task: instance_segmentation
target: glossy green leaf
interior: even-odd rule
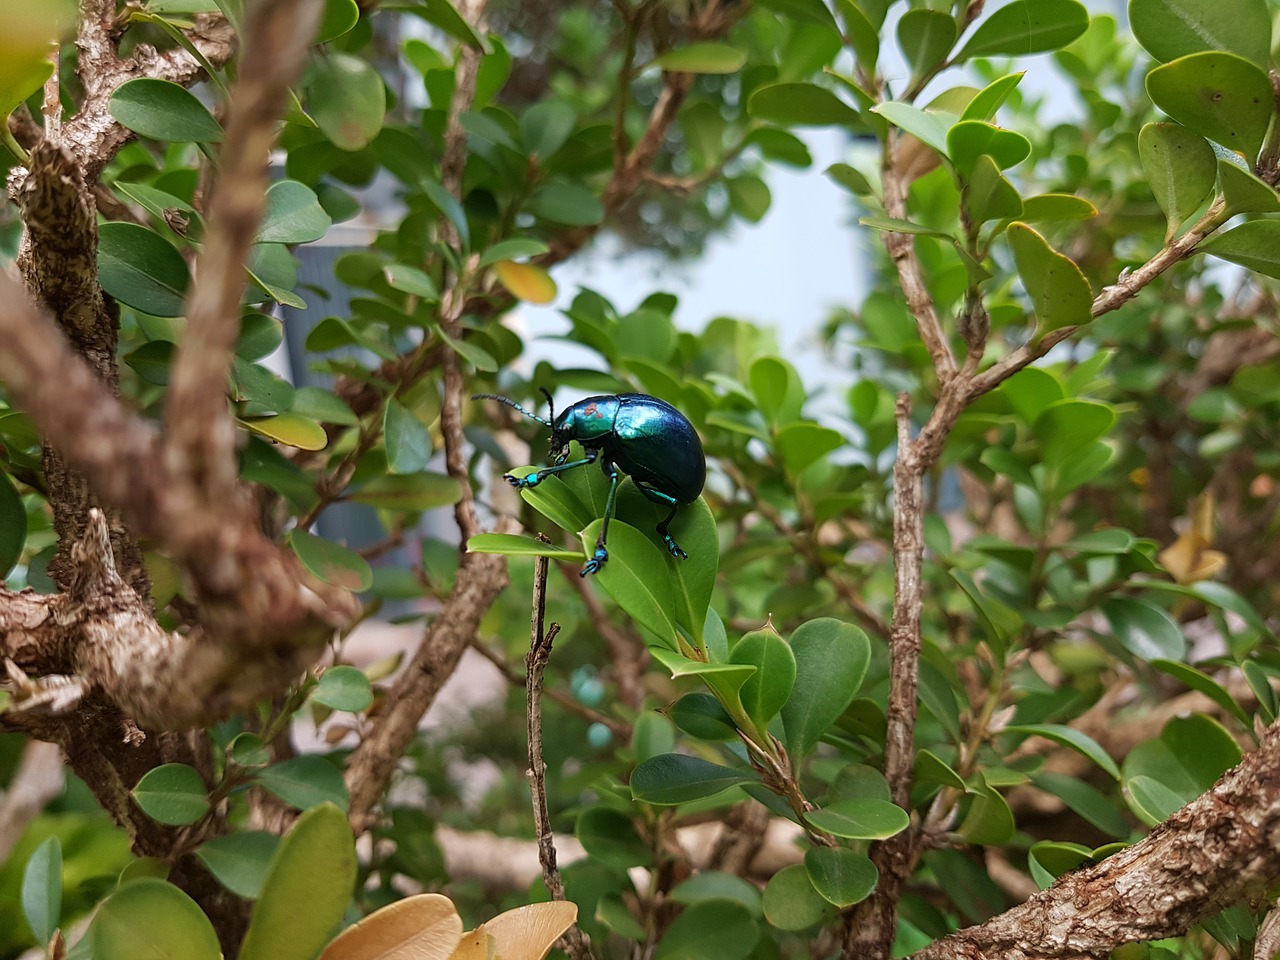
[[[47,945],[60,924],[63,889],[62,877],[63,865],[61,844],[57,836],[53,835],[43,840],[32,853],[24,867],[21,888],[22,913],[38,943]]]
[[[1178,227],[1197,211],[1213,189],[1217,173],[1217,160],[1208,142],[1200,135],[1178,124],[1170,123],[1147,123],[1140,132],[1138,141],[1140,158],[1144,172],[1157,201],[1168,220],[1166,242],[1175,235]]]
[[[1106,435],[1115,424],[1116,414],[1113,406],[1095,401],[1068,399],[1052,403],[1036,417],[1033,428],[1046,464],[1056,469],[1060,469],[1092,442]]]
[[[926,749],[917,750],[914,767],[914,775],[916,780],[935,783],[961,790],[967,788],[964,779],[948,764],[931,751]]]
[[[0,579],[8,574],[21,557],[28,530],[26,509],[10,477],[0,470]]]
[[[852,702],[864,678],[870,661],[871,645],[865,632],[853,625],[831,618],[820,618],[804,623],[794,631],[790,641],[796,664],[795,679],[791,694],[781,712],[785,733],[786,748],[795,763],[805,756]]]
[[[1060,49],[1082,35],[1089,26],[1088,10],[1076,0],[1014,0],[996,9],[983,20],[953,59],[958,62],[977,56],[1019,56]]]
[[[294,180],[283,180],[272,184],[266,194],[266,206],[256,242],[275,242],[289,244],[306,243],[321,239],[327,232],[332,223],[330,216],[324,209],[311,188]]]
[[[1007,726],[1003,732],[1044,737],[1076,751],[1096,764],[1116,780],[1120,779],[1120,771],[1115,762],[1095,740],[1083,732],[1062,724],[1024,724]]]
[[[520,118],[521,139],[529,156],[539,162],[545,162],[561,148],[572,133],[577,123],[576,111],[567,103],[556,100],[542,100],[529,107]]]
[[[323,757],[313,754],[306,754],[274,764],[258,772],[255,779],[258,784],[293,807],[304,810],[328,804],[342,810],[347,809],[348,793],[340,769]]]
[[[922,76],[943,62],[957,40],[957,26],[955,18],[949,13],[925,8],[916,8],[906,11],[900,18],[897,29],[898,43],[915,76]]]
[[[300,449],[314,451],[323,449],[329,443],[324,428],[314,421],[292,412],[260,418],[238,418],[237,422],[248,429],[277,442]]]
[[[615,519],[610,524],[608,546],[610,559],[595,576],[597,581],[626,614],[670,645],[675,646],[676,629],[670,608],[672,579],[663,554],[645,534],[625,522]],[[592,555],[603,521],[594,519],[582,532],[580,537],[585,554]]]
[[[297,309],[306,309],[307,303],[291,291],[297,282],[298,262],[284,244],[260,243],[252,248],[248,270],[249,276],[265,293],[267,298]],[[251,298],[252,302],[260,302],[261,298]]]
[[[789,473],[796,475],[827,454],[842,447],[845,442],[843,436],[838,432],[809,421],[798,421],[782,427],[776,434],[774,445]]]
[[[720,702],[736,712],[742,708],[738,692],[747,678],[755,672],[755,666],[726,663],[708,663],[691,659],[672,650],[655,647],[650,647],[652,656],[671,672],[673,678],[696,676],[714,691]]]
[[[288,542],[308,572],[325,582],[354,591],[367,590],[372,582],[372,572],[367,561],[357,553],[332,541],[317,536],[299,528],[295,528],[288,534]]]
[[[126,222],[106,222],[99,227],[99,279],[104,290],[118,301],[152,315],[162,317],[176,317],[183,315],[190,276],[186,263],[181,255],[167,240],[146,227]]]
[[[870,183],[864,175],[850,165],[842,163],[831,164],[824,172],[827,176],[854,195],[859,197],[871,195],[874,191]]]
[[[759,222],[769,210],[772,198],[769,188],[762,178],[752,175],[727,178],[724,182],[729,194],[730,205],[734,212],[749,222],[754,223]]]
[[[762,731],[767,729],[769,723],[779,712],[791,694],[797,670],[795,654],[787,643],[771,626],[745,634],[730,650],[730,663],[754,666],[756,670],[744,682],[739,690],[740,701],[746,713]]]
[[[1125,790],[1130,807],[1137,816],[1148,826],[1154,826],[1166,820],[1189,802],[1176,792],[1154,777],[1139,775],[1125,780]]]
[[[358,22],[360,9],[355,0],[326,0],[325,9],[321,23],[313,40],[313,44],[327,43],[349,32]]]
[[[953,568],[950,573],[952,579],[961,587],[978,617],[993,649],[1001,653],[1015,640],[1023,626],[1023,620],[1018,612],[994,596],[990,596],[978,586],[968,572]]]
[[[422,511],[450,505],[457,502],[461,495],[461,489],[456,479],[443,474],[423,472],[409,475],[385,475],[377,477],[349,495],[349,499],[383,509],[410,511]]]
[[[1083,221],[1097,216],[1098,211],[1094,204],[1086,199],[1070,194],[1060,194],[1054,193],[1034,196],[1022,199],[1022,211],[1018,218],[1026,222]]]
[[[757,4],[763,8],[795,21],[832,27],[836,27],[835,19],[825,3],[820,0],[763,0]]]
[[[1171,615],[1162,608],[1140,598],[1117,596],[1103,601],[1101,608],[1116,639],[1133,654],[1143,660],[1169,659],[1178,661],[1184,656],[1186,643],[1181,630]]]
[[[1250,727],[1252,722],[1249,716],[1237,700],[1220,684],[1210,676],[1194,667],[1175,660],[1154,659],[1150,661],[1151,666],[1172,677],[1191,689],[1202,693],[1220,706],[1246,728]]]
[[[7,119],[17,106],[41,88],[52,74],[53,66],[50,55],[52,45],[69,23],[74,23],[76,6],[66,0],[46,0],[42,3],[28,5],[14,4],[6,9],[7,22],[4,37],[0,44],[0,118]]]
[[[538,511],[567,532],[578,535],[594,518],[591,512],[574,491],[560,477],[550,476],[534,487],[521,488],[520,496]],[[537,471],[536,467],[515,468],[510,475],[521,478]]]
[[[853,799],[841,800],[805,814],[805,820],[816,827],[838,837],[865,840],[884,839],[905,830],[909,824],[909,817],[903,809],[888,801],[869,797],[861,797]]]
[[[1146,85],[1149,96],[1161,110],[1190,130],[1241,154],[1250,161],[1257,156],[1273,114],[1273,94],[1265,71],[1247,60],[1229,53],[1210,51],[1185,56],[1153,69],[1147,76]]]
[[[122,125],[147,138],[164,141],[210,143],[219,142],[223,134],[221,126],[204,105],[185,87],[167,80],[139,77],[122,83],[112,94],[108,104],[109,113]]]
[[[1265,0],[1129,0],[1130,25],[1136,39],[1156,60],[1167,62],[1186,55],[1204,51],[1224,51],[1238,55],[1263,67],[1267,66],[1271,36],[1271,16]]]
[[[762,905],[765,917],[771,925],[780,930],[797,932],[808,929],[831,915],[835,907],[816,891],[803,864],[795,864],[784,868],[773,875],[764,889]]]
[[[872,23],[865,12],[851,0],[838,0],[837,6],[846,25],[845,35],[859,65],[869,75],[874,73],[880,50],[880,32],[877,25]]]
[[[603,222],[604,208],[598,196],[582,183],[556,180],[546,183],[535,191],[527,203],[525,209],[541,219],[570,226],[593,226]]]
[[[454,5],[448,0],[416,0],[410,3],[382,4],[382,9],[402,10],[416,15],[440,28],[444,33],[465,44],[481,51],[486,49],[485,41],[459,13]]]
[[[1109,836],[1117,838],[1127,837],[1131,829],[1126,819],[1117,807],[1115,801],[1090,784],[1074,777],[1047,771],[1043,771],[1032,775],[1032,782],[1037,788],[1057,797],[1071,810]]]
[[[751,95],[748,102],[748,112],[753,118],[788,126],[808,126],[849,125],[858,121],[858,112],[826,88],[807,83],[776,83],[757,88]]]
[[[90,926],[88,936],[94,960],[219,960],[222,955],[214,928],[199,906],[186,894],[168,882],[153,878],[142,878],[121,887],[100,905]],[[283,954],[278,960],[288,960]]]
[[[525,257],[535,257],[547,252],[548,248],[547,244],[541,241],[527,238],[512,238],[495,244],[484,252],[479,259],[478,267],[482,269],[493,265],[501,261],[509,261]]]
[[[678,915],[661,939],[654,954],[654,960],[744,960],[750,955],[760,936],[760,931],[748,908],[737,901],[720,899],[701,902],[688,907]]]
[[[479,371],[488,372],[496,372],[498,365],[492,355],[472,341],[451,336],[442,329],[437,329],[437,334],[450,348]]]
[[[1000,128],[984,121],[974,120],[962,120],[951,127],[946,134],[947,153],[957,170],[964,174],[969,173],[980,155],[989,155],[1001,170],[1017,165],[1031,153],[1031,143],[1027,138],[1016,132]]]
[[[847,848],[815,847],[805,852],[804,865],[814,889],[825,899],[837,907],[845,907],[865,899],[876,887],[879,877],[878,870],[868,857]]]
[[[1280,220],[1255,220],[1243,223],[1233,229],[1211,237],[1199,245],[1199,250],[1240,265],[1268,277],[1280,278]]]
[[[673,581],[673,615],[675,620],[698,644],[702,643],[705,623],[715,584],[719,561],[719,533],[715,518],[705,500],[701,497],[692,504],[681,506],[668,530],[689,556],[683,560],[669,557],[661,546],[658,552],[664,556]],[[656,531],[650,538],[656,540]]]
[[[1177,717],[1167,723],[1158,738],[1148,740],[1134,747],[1125,758],[1123,772],[1126,788],[1132,792],[1132,781],[1138,777],[1149,777],[1179,798],[1178,807],[1193,799],[1213,786],[1222,774],[1240,761],[1242,752],[1233,737],[1218,722],[1203,714],[1192,714],[1185,717]]]
[[[652,60],[653,65],[667,71],[700,74],[731,74],[741,69],[746,61],[746,53],[728,44],[712,42],[699,42],[676,48]]]
[[[301,387],[295,391],[290,413],[318,422],[346,426],[358,426],[359,419],[351,408],[341,399],[330,391],[316,387]]]
[[[1028,868],[1040,889],[1047,889],[1057,878],[1091,860],[1091,850],[1087,847],[1075,843],[1042,841],[1033,845],[1028,853]]]
[[[1039,233],[1022,223],[1015,223],[1008,229],[1008,238],[1022,282],[1035,307],[1038,332],[1042,333],[1065,327],[1083,325],[1091,321],[1092,293],[1088,282],[1076,264],[1066,256],[1054,251]]]
[[[139,807],[152,819],[167,825],[189,825],[202,819],[209,812],[208,789],[201,775],[191,766],[180,763],[167,763],[147,771],[132,790],[132,794]]]
[[[1000,845],[1008,842],[1015,832],[1015,822],[1007,800],[983,779],[971,788],[970,806],[957,832],[966,842],[977,845]]]
[[[947,133],[956,118],[949,114],[943,114],[922,109],[900,101],[888,101],[877,104],[871,111],[882,116],[895,126],[911,134],[944,156],[947,150]]]
[[[432,455],[431,438],[426,426],[417,416],[399,401],[393,398],[387,401],[384,411],[384,438],[387,454],[387,468],[393,474],[413,474],[424,470]]]
[[[544,543],[523,535],[492,533],[475,535],[467,541],[468,552],[497,554],[509,556],[545,556],[550,558],[584,563],[586,556],[581,550],[572,550],[549,543]]]
[[[656,805],[676,805],[713,796],[737,785],[757,781],[758,777],[747,768],[734,769],[682,754],[666,754],[652,758],[637,766],[633,772],[630,783],[633,797],[637,800]]]
[[[761,413],[770,425],[776,425],[783,414],[787,411],[783,419],[793,419],[789,408],[797,405],[788,402],[791,397],[797,395],[803,400],[803,391],[796,371],[790,364],[778,357],[767,356],[758,358],[752,363],[748,373],[748,382]],[[798,408],[793,412],[798,415]]]
[[[708,870],[694,875],[681,882],[669,893],[669,899],[675,902],[690,905],[711,900],[732,900],[742,903],[757,917],[760,913],[762,899],[760,890],[750,882],[734,874],[721,871]]]
[[[283,324],[279,319],[254,311],[250,311],[242,314],[240,331],[236,345],[236,356],[249,361],[256,361],[273,353],[280,345],[283,339]]]
[[[1280,198],[1274,188],[1241,166],[1226,159],[1220,157],[1217,161],[1218,187],[1225,202],[1223,215],[1228,217],[1248,213],[1268,213],[1280,211]]]
[[[317,685],[312,691],[310,697],[311,701],[341,711],[356,713],[366,710],[373,703],[373,695],[369,678],[360,670],[350,665],[339,665],[327,668],[320,677]]]
[[[621,869],[650,865],[654,854],[640,836],[630,818],[617,810],[602,806],[594,806],[585,810],[578,816],[574,834],[590,856],[602,862]]]
[[[331,804],[323,804],[303,813],[281,842],[273,858],[239,954],[239,960],[312,960],[340,923],[355,886],[357,864],[352,833],[343,811]]]
[[[909,221],[882,215],[867,215],[859,219],[860,224],[874,229],[911,235],[927,236],[949,240],[950,236],[933,228]]]
[[[304,82],[310,114],[323,134],[340,150],[355,151],[368,146],[381,130],[386,112],[386,92],[382,79],[374,67],[361,58],[345,53],[330,53],[313,61]]]
[[[961,116],[961,120],[977,120],[990,121],[1019,84],[1024,75],[1023,71],[999,78],[977,93],[966,107]]]
[[[280,843],[280,837],[272,833],[260,831],[238,831],[231,834],[209,840],[197,850],[196,855],[222,885],[237,896],[255,900],[259,896],[272,859]]]
[[[670,707],[668,712],[672,720],[683,732],[700,739],[712,741],[727,741],[737,738],[737,730],[732,719],[715,697],[706,693],[694,692],[686,694]]]
[[[421,185],[423,191],[431,202],[448,220],[457,232],[463,247],[470,246],[470,228],[466,213],[458,199],[441,184],[433,180],[426,180]]]
[[[995,160],[989,154],[975,157],[962,192],[962,201],[973,223],[980,224],[993,220],[1012,219],[1023,215],[1023,203],[1016,189],[1009,180],[1002,175]]]

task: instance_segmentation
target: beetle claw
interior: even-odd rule
[[[670,535],[664,533],[663,540],[671,556],[682,560],[688,558],[687,554],[676,542]]]
[[[518,489],[530,488],[536,485],[539,479],[536,473],[522,478],[507,473],[503,477],[513,488]]]
[[[580,577],[585,577],[590,574],[598,573],[601,570],[608,559],[608,553],[606,549],[602,547],[597,547],[593,556],[584,566],[583,570],[580,573]]]

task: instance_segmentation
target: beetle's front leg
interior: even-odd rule
[[[523,477],[517,477],[512,474],[504,474],[503,478],[517,490],[535,487],[548,476],[595,462],[599,455],[599,449],[588,449],[583,459],[567,463],[556,463],[555,465],[538,470]]]

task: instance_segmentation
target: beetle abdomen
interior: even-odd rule
[[[611,450],[618,465],[636,481],[645,483],[683,503],[690,503],[697,499],[705,484],[706,465],[701,443],[691,423],[675,408],[666,402],[645,394],[621,394],[613,432],[618,441]]]

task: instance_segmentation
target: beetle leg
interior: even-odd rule
[[[687,559],[687,554],[676,542],[668,531],[669,525],[675,517],[679,506],[679,502],[669,498],[657,491],[650,491],[655,496],[660,496],[671,503],[671,510],[667,517],[658,524],[656,528],[672,557],[680,559]]]
[[[559,473],[581,466],[593,463],[597,460],[600,451],[596,449],[587,449],[585,458],[569,463],[562,463],[541,469],[522,478],[509,474],[504,474],[504,479],[516,489],[521,489],[535,487],[547,476]]]
[[[604,513],[601,531],[597,540],[593,556],[586,564],[579,575],[583,577],[593,573],[597,573],[608,559],[608,552],[606,544],[609,525],[615,510],[616,493],[620,478],[620,472],[614,464],[606,460],[603,464],[604,473],[610,478],[610,487]]]

